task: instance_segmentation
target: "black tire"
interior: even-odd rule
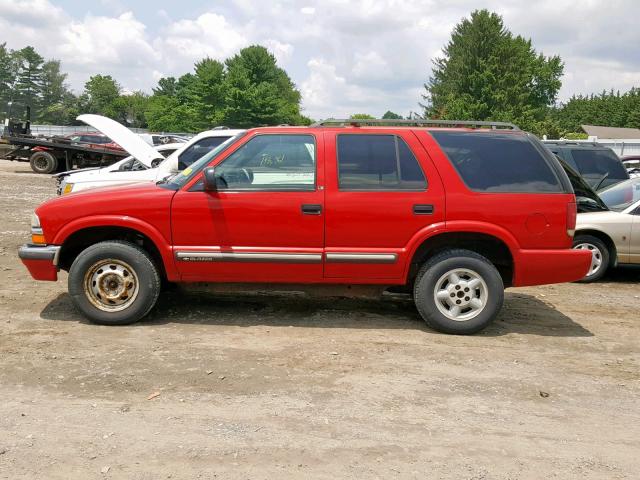
[[[161,289],[161,280],[158,269],[147,252],[137,245],[123,241],[104,241],[91,246],[82,251],[74,261],[69,271],[68,282],[68,290],[76,307],[92,322],[104,325],[123,325],[133,323],[145,317],[156,303]],[[111,274],[116,279],[123,279],[125,288],[115,289],[124,293],[115,301],[124,301],[124,309],[117,311],[109,311],[110,308],[120,308],[122,305],[106,305],[109,299],[100,295],[98,300],[89,283],[96,284],[90,280],[100,274],[104,275],[100,278],[110,285],[107,275]],[[127,279],[133,279],[137,288],[128,289]],[[122,269],[123,274],[115,273],[117,269]],[[92,270],[97,268],[95,275],[91,275]],[[100,268],[95,267],[102,264]]]
[[[584,283],[591,283],[599,280],[604,276],[610,265],[611,253],[608,247],[600,238],[586,234],[579,234],[574,237],[573,246],[574,249],[579,248],[590,250],[594,259],[594,260],[599,262],[598,268],[594,270],[595,261],[591,267],[588,274],[577,282]]]
[[[451,249],[438,254],[428,260],[419,271],[414,284],[414,301],[420,314],[427,324],[433,329],[444,333],[466,335],[476,333],[484,328],[495,319],[502,306],[504,298],[504,286],[501,276],[493,264],[484,257],[472,251],[461,249]],[[463,282],[459,291],[455,289],[457,285],[445,278],[446,274],[455,270],[470,271],[478,276],[485,283],[469,291]],[[452,301],[461,302],[461,320],[456,320],[444,314],[442,310],[454,309],[444,304],[450,302],[449,298],[440,302],[441,308],[437,305],[435,296],[436,288],[441,291],[440,285],[443,281],[447,286],[441,290],[448,290],[451,286]],[[480,301],[483,296],[482,308],[478,307],[476,312],[467,301],[476,298]],[[459,278],[465,282],[465,274],[459,272]],[[467,314],[469,319],[463,319]],[[463,294],[458,301],[459,294]]]
[[[30,165],[33,171],[37,173],[44,174],[48,174],[52,173],[56,170],[58,166],[58,162],[56,158],[50,153],[45,151],[38,151],[31,155],[30,160]]]

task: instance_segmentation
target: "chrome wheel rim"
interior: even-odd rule
[[[580,243],[574,246],[574,249],[579,250],[587,250],[591,252],[592,256],[591,265],[587,274],[586,277],[590,277],[594,275],[599,271],[602,266],[603,260],[603,256],[602,251],[595,245],[590,243],[584,242],[586,243]]]
[[[91,303],[97,308],[106,312],[115,312],[124,310],[134,302],[139,292],[139,282],[135,270],[124,261],[113,259],[105,259],[97,262],[88,269],[84,281],[85,294]]]
[[[488,300],[488,289],[486,284],[482,277],[475,271],[468,269],[453,269],[442,275],[435,285],[434,292],[434,297],[435,303],[439,311],[446,317],[451,320],[458,321],[467,321],[472,319],[479,315],[484,309]]]

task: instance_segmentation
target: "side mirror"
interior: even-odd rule
[[[208,167],[203,170],[204,178],[204,190],[211,192],[217,192],[217,180],[214,167]]]

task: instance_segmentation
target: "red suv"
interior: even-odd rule
[[[591,262],[590,252],[571,249],[576,217],[575,197],[570,182],[555,156],[534,137],[509,124],[474,122],[360,122],[347,120],[324,122],[308,127],[274,127],[253,129],[234,136],[178,174],[156,183],[93,190],[49,200],[37,209],[32,219],[32,243],[21,248],[18,254],[36,280],[57,280],[57,270],[69,270],[68,289],[77,308],[93,322],[110,325],[132,323],[147,315],[160,295],[161,281],[306,284],[373,284],[381,286],[404,286],[412,291],[418,311],[430,326],[443,332],[465,334],[477,332],[495,318],[502,306],[504,287],[575,281],[585,276]]]

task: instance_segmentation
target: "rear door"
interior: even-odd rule
[[[325,132],[326,164],[325,279],[351,279],[356,282],[366,279],[392,280],[402,278],[408,255],[407,244],[418,231],[445,220],[444,190],[440,178],[427,153],[412,132],[382,129],[368,130],[351,129]]]

